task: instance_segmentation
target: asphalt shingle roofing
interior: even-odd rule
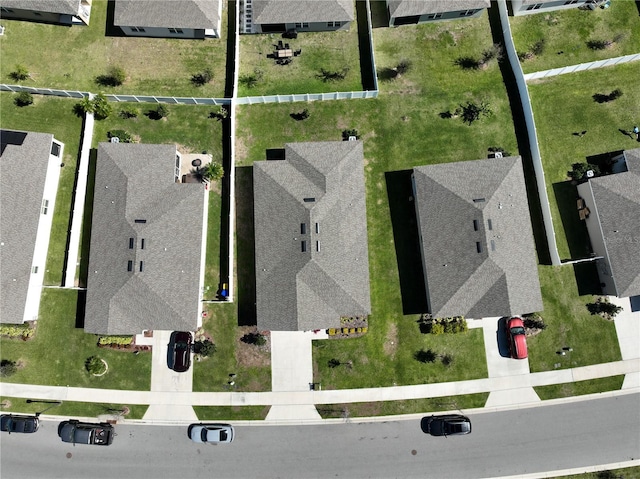
[[[0,6],[7,8],[11,8],[52,13],[56,13],[74,15],[78,14],[81,2],[81,0],[0,0]]]
[[[354,20],[354,0],[253,0],[253,24],[285,23],[308,22],[318,22],[339,21],[346,22]]]
[[[166,28],[178,28],[209,29],[217,26],[220,20],[219,8],[221,0],[116,0],[114,14],[114,24],[118,26],[132,26]]]
[[[175,184],[176,150],[175,145],[157,145],[101,143],[98,148],[87,288],[85,331],[100,334],[136,334],[146,330],[195,330],[200,312],[199,295],[203,229],[204,195],[205,191],[202,184]],[[129,260],[132,268],[129,272]]]
[[[590,179],[589,182],[593,195],[607,252],[612,275],[615,282],[618,297],[627,297],[640,295],[640,149],[624,151],[629,171]]]
[[[0,177],[1,181],[0,190],[0,323],[22,323],[29,284],[38,227],[41,211],[47,169],[53,136],[49,134],[6,130],[0,130]]]
[[[371,312],[362,142],[328,142],[294,143],[285,145],[285,159],[253,162],[257,319],[258,328],[264,330],[288,331],[322,329],[339,326],[341,316],[367,315]]]
[[[389,12],[391,17],[398,17],[419,15],[423,15],[433,13],[439,13],[461,11],[471,9],[490,8],[490,0],[390,0],[388,3]]]
[[[504,316],[534,312],[543,309],[537,269],[537,262],[521,161],[520,156],[431,165],[414,168],[415,199],[421,237],[430,312],[437,317],[462,315],[473,318]]]

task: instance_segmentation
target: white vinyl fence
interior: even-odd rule
[[[619,57],[568,66],[530,73],[524,74],[524,78],[526,81],[559,75],[572,73],[611,66],[640,60],[640,53],[636,53]]]

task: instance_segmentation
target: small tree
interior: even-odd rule
[[[193,74],[191,78],[191,81],[194,86],[199,87],[203,86],[208,83],[213,79],[213,71],[208,68],[200,72]]]
[[[169,111],[166,105],[162,104],[158,104],[158,105],[155,110],[151,110],[149,113],[150,118],[155,120],[159,120],[168,116],[169,115]]]
[[[127,105],[125,104],[121,109],[118,114],[121,118],[126,119],[137,118],[139,114],[138,110],[135,106],[131,105]]]
[[[460,104],[462,118],[464,122],[470,125],[474,122],[479,120],[481,116],[487,117],[491,115],[491,111],[489,107],[485,102],[481,102],[478,104],[469,102],[465,105]]]
[[[96,120],[102,120],[108,118],[112,111],[112,107],[104,94],[100,93],[94,97],[93,102],[93,112]]]
[[[414,358],[418,361],[422,363],[434,363],[437,358],[437,354],[430,349],[426,350],[422,349],[415,353]]]
[[[10,78],[11,78],[16,81],[23,81],[29,78],[30,74],[26,67],[20,64],[18,64],[17,66],[16,64],[14,71],[13,71],[9,74]]]
[[[215,162],[211,162],[206,165],[199,171],[202,176],[202,178],[208,181],[218,181],[224,177],[224,170],[223,166],[219,163]]]
[[[123,68],[116,66],[112,66],[109,70],[107,74],[96,77],[96,81],[99,85],[104,86],[114,87],[119,86],[123,84],[126,78],[126,74]]]
[[[335,368],[341,365],[342,364],[338,359],[334,358],[333,358],[328,361],[328,367],[331,368]]]
[[[244,343],[260,346],[266,345],[266,337],[259,332],[252,332],[248,333],[241,338],[241,341],[246,342]]]
[[[17,94],[14,100],[15,105],[22,107],[30,105],[33,103],[33,98],[32,94],[26,91],[22,91]]]
[[[119,142],[122,143],[131,143],[134,141],[132,135],[128,132],[124,130],[119,129],[117,130],[111,130],[107,133],[108,139],[115,138],[113,137],[118,138]]]
[[[245,74],[240,76],[239,79],[240,83],[244,85],[250,89],[255,87],[263,78],[264,72],[256,67],[251,74]]]
[[[404,74],[408,72],[412,66],[412,64],[411,60],[406,59],[402,59],[398,64],[395,69],[398,74]]]
[[[194,352],[204,357],[211,356],[216,352],[217,348],[215,344],[211,340],[206,339],[202,341],[195,341],[194,346]]]
[[[97,375],[103,374],[106,370],[106,366],[102,359],[96,356],[90,356],[85,362],[85,368],[90,374]]]
[[[9,377],[13,375],[17,372],[17,366],[16,362],[11,360],[4,359],[0,361],[0,377]]]

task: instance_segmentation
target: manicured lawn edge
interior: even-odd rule
[[[624,375],[618,375],[609,377],[575,382],[534,387],[534,390],[543,401],[553,399],[570,397],[612,391],[620,390],[624,380]]]

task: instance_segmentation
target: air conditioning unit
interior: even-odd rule
[[[355,136],[349,136],[348,139],[348,141],[357,141],[357,137]]]
[[[4,26],[0,26],[0,36],[4,35],[5,29],[5,27]]]
[[[111,143],[119,143],[119,137],[111,137],[110,140]]]
[[[586,173],[586,177],[588,178],[592,178],[596,175],[595,174],[593,170],[587,170]]]

